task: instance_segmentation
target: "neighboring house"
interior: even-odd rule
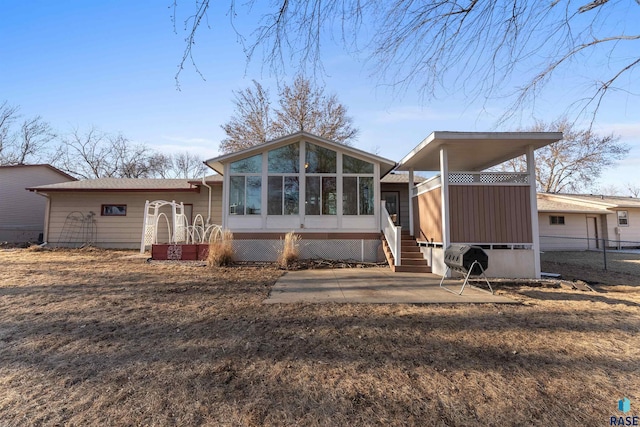
[[[192,223],[194,217],[199,214],[214,223],[219,223],[221,219],[220,207],[221,199],[221,177],[215,175],[206,178],[206,186],[201,181],[180,179],[149,179],[105,178],[30,187],[30,191],[46,197],[49,212],[45,223],[44,240],[54,246],[78,246],[89,243],[99,247],[112,248],[139,248],[141,243],[145,202],[159,200],[173,201],[184,203],[188,220]],[[161,222],[159,226],[161,238],[166,238],[165,223]],[[170,219],[172,212],[166,208],[164,212]],[[209,207],[209,188],[211,188],[211,207]]]
[[[26,187],[75,181],[75,178],[48,164],[0,166],[0,242],[21,243],[38,242],[42,233],[46,212],[46,200],[32,193],[26,191]]]
[[[640,247],[640,199],[631,197],[604,196],[598,195],[541,193],[538,196],[538,212],[542,250],[579,250],[602,249],[603,244],[611,248]]]

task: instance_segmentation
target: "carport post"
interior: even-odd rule
[[[408,186],[409,202],[409,232],[411,236],[414,236],[413,202],[414,175],[414,169],[410,167],[409,172],[409,182]]]
[[[535,278],[541,278],[540,253],[540,240],[538,218],[536,180],[534,148],[531,144],[526,147],[526,158],[529,187],[531,218],[532,243],[534,255],[534,260]]]
[[[448,154],[446,145],[442,145],[440,148],[440,162],[441,184],[442,235],[443,251],[445,251],[451,243],[450,238],[450,229],[449,184],[448,177],[449,173]],[[444,275],[446,277],[451,277],[451,271],[447,270]]]

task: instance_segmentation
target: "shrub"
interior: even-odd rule
[[[233,261],[233,233],[229,230],[225,230],[216,236],[215,239],[210,242],[207,260],[208,266],[217,267],[231,264]]]
[[[299,257],[299,242],[301,237],[292,231],[285,235],[283,244],[283,248],[278,260],[279,265],[283,268],[288,268],[292,262],[296,261]]]

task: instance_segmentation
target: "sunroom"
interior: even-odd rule
[[[349,259],[374,262],[380,258],[380,178],[394,168],[396,162],[304,132],[300,132],[238,152],[207,160],[206,164],[223,176],[222,225],[234,233],[234,243],[237,259],[249,261],[268,261],[277,259],[282,237],[292,230],[301,236],[301,257],[306,258]]]

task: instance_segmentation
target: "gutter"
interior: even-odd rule
[[[33,189],[28,189],[35,193],[46,198],[47,199],[45,209],[45,216],[43,234],[43,243],[38,246],[43,247],[48,245],[48,237],[50,221],[50,208],[51,200],[49,195],[45,193],[42,193],[37,190]]]
[[[203,173],[202,183],[204,186],[208,188],[208,216],[206,221],[206,225],[210,225],[211,217],[211,209],[212,191],[212,187],[205,183],[205,176]]]

